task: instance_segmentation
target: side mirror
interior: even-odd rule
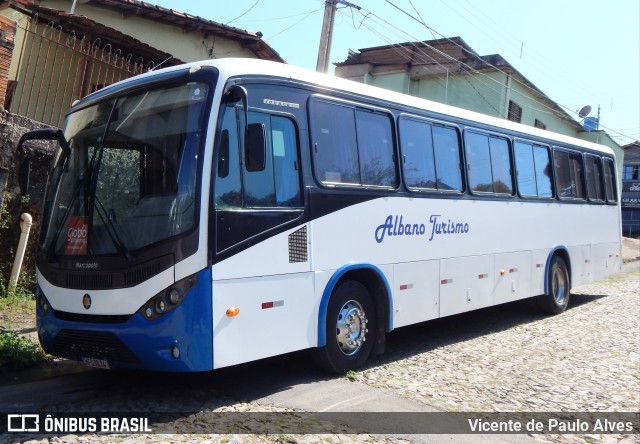
[[[245,167],[247,171],[252,172],[264,171],[266,164],[266,129],[264,123],[252,123],[247,126],[244,148],[245,146]]]
[[[17,156],[19,160],[18,173],[18,181],[21,192],[23,195],[27,195],[29,190],[29,180],[31,161],[30,155],[24,151],[24,143],[31,140],[55,140],[59,142],[64,151],[68,154],[70,150],[69,146],[61,129],[53,128],[45,128],[43,129],[33,130],[22,135],[18,142],[17,149]]]
[[[27,155],[20,159],[19,160],[18,178],[18,182],[21,194],[25,196],[29,194],[29,179],[30,175],[31,159],[29,155]]]

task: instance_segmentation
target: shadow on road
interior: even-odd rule
[[[175,419],[176,412],[184,412],[185,418],[194,412],[209,411],[256,400],[287,390],[293,386],[340,378],[322,372],[316,367],[307,350],[209,372],[191,374],[146,372],[129,370],[93,370],[25,384],[0,386],[0,406],[4,410],[24,406],[27,410],[35,408],[41,411],[165,412]],[[537,312],[532,300],[524,300],[397,329],[387,336],[387,350],[384,355],[371,358],[367,366],[373,367],[449,345],[541,320],[548,317]],[[573,294],[570,309],[593,302],[606,296]]]

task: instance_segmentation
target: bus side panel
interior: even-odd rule
[[[592,246],[592,254],[593,276],[594,280],[597,280],[617,271],[620,269],[620,252],[619,254],[620,246],[616,243],[610,243],[608,244],[597,244]]]
[[[313,296],[314,280],[310,268],[309,255],[292,255],[292,235],[300,230],[300,226],[278,234],[236,254],[212,266],[213,290],[214,368],[224,367],[315,346],[317,301]],[[227,316],[227,310],[231,308],[240,309],[236,316]],[[307,240],[299,239],[296,248],[304,250]]]
[[[392,289],[394,306],[394,327],[400,327],[440,317],[439,301],[440,297],[438,279],[440,272],[440,260],[396,264],[394,268],[394,285]]]
[[[484,255],[441,260],[440,272],[440,313],[442,317],[494,305],[493,287],[494,283],[494,260],[493,255]]]
[[[494,300],[495,304],[505,303],[529,297],[531,294],[531,267],[532,255],[530,251],[525,252],[507,253],[495,256],[495,271],[496,269],[495,281]]]
[[[590,246],[586,245],[580,245],[576,246],[572,246],[568,247],[571,264],[571,288],[581,285],[590,283],[591,281]]]
[[[219,368],[273,356],[310,347],[315,345],[316,327],[313,293],[313,275],[309,273],[294,274],[225,280],[213,282],[214,368]],[[239,313],[231,318],[226,312],[229,308],[239,308]]]

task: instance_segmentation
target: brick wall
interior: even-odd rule
[[[14,47],[14,39],[16,31],[16,23],[12,20],[0,15],[0,105],[4,105],[8,84],[8,78],[10,65]]]

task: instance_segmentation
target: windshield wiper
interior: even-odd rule
[[[135,259],[126,245],[118,234],[117,229],[98,197],[96,192],[94,195],[94,200],[97,204],[95,207],[99,216],[103,223],[109,236],[119,252],[125,256],[127,260],[132,261]]]

